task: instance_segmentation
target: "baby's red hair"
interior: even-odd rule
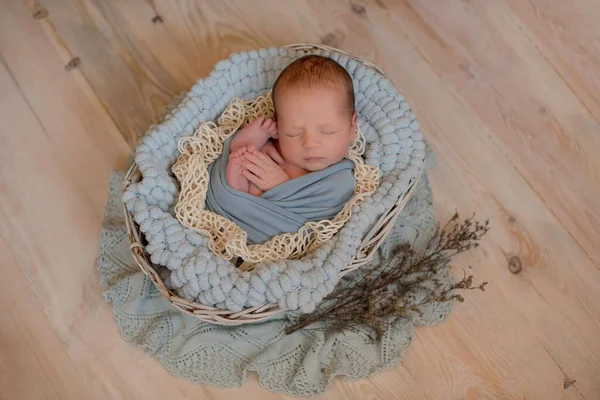
[[[352,79],[346,70],[337,62],[329,58],[316,55],[307,55],[294,61],[284,69],[275,81],[272,92],[273,102],[277,111],[277,97],[285,90],[289,88],[296,88],[309,89],[328,85],[339,89],[344,92],[346,100],[344,107],[351,118],[354,113],[354,104],[355,100]]]

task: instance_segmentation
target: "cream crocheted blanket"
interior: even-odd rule
[[[357,140],[350,145],[346,157],[355,163],[354,176],[356,180],[354,195],[332,220],[310,221],[303,225],[298,232],[277,235],[263,244],[247,244],[247,233],[232,221],[205,208],[206,193],[209,185],[209,165],[219,157],[223,150],[224,141],[242,127],[261,116],[272,118],[274,113],[273,105],[270,94],[245,102],[238,98],[232,100],[218,119],[217,124],[210,122],[201,123],[193,135],[181,138],[178,143],[178,148],[181,154],[172,168],[181,185],[178,201],[175,207],[175,215],[182,224],[211,238],[208,244],[209,249],[215,254],[227,259],[238,257],[244,259],[246,268],[255,263],[284,259],[296,259],[319,247],[339,231],[351,216],[352,208],[374,193],[379,184],[380,172],[378,167],[365,164],[362,157],[365,147],[365,138],[357,127]]]

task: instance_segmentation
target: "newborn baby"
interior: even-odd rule
[[[234,222],[247,234],[247,242],[251,244],[264,243],[276,235],[296,232],[308,222],[333,219],[354,195],[356,180],[353,173],[355,162],[345,158],[350,143],[355,139],[357,115],[354,109],[354,92],[351,78],[343,67],[333,60],[317,56],[308,56],[292,62],[278,77],[272,91],[276,121],[261,118],[249,124],[224,142],[222,154],[209,167],[209,183],[206,194],[206,208]]]
[[[296,60],[283,70],[273,86],[272,95],[275,111],[275,120],[260,118],[252,122],[235,134],[229,145],[229,158],[226,169],[226,181],[232,188],[257,196],[285,182],[312,172],[322,170],[343,160],[349,145],[355,138],[357,114],[354,108],[354,92],[351,78],[345,69],[335,61],[321,56],[309,55]]]

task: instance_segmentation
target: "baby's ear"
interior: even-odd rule
[[[273,119],[272,119],[275,123],[276,124],[277,124],[277,116],[276,111],[273,116]],[[276,133],[271,137],[274,139],[278,139],[279,137],[278,138],[278,133],[276,130]],[[278,129],[278,126],[276,125],[276,129]]]
[[[356,140],[357,119],[358,116],[356,111],[354,111],[351,122],[351,140],[352,142]]]

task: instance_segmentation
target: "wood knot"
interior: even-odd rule
[[[576,382],[577,381],[567,376],[564,377],[563,387],[565,390],[569,388],[575,384]]]
[[[338,48],[340,44],[340,39],[337,35],[333,33],[329,33],[322,38],[321,41],[322,44],[336,48]]]
[[[351,7],[352,11],[360,15],[364,15],[366,13],[366,9],[363,5],[355,3],[351,3]]]
[[[74,57],[74,58],[70,60],[68,64],[64,67],[66,71],[70,71],[73,69],[77,68],[80,64],[80,62],[81,62],[79,57]]]
[[[475,74],[474,74],[470,65],[466,64],[459,64],[459,70],[460,68],[468,79],[472,79],[475,78]]]
[[[36,19],[42,19],[48,16],[48,12],[45,7],[41,4],[37,2],[34,5],[33,14],[33,18]]]
[[[520,273],[522,270],[522,263],[519,257],[517,256],[513,256],[509,259],[508,264],[508,268],[511,273],[516,274]]]

